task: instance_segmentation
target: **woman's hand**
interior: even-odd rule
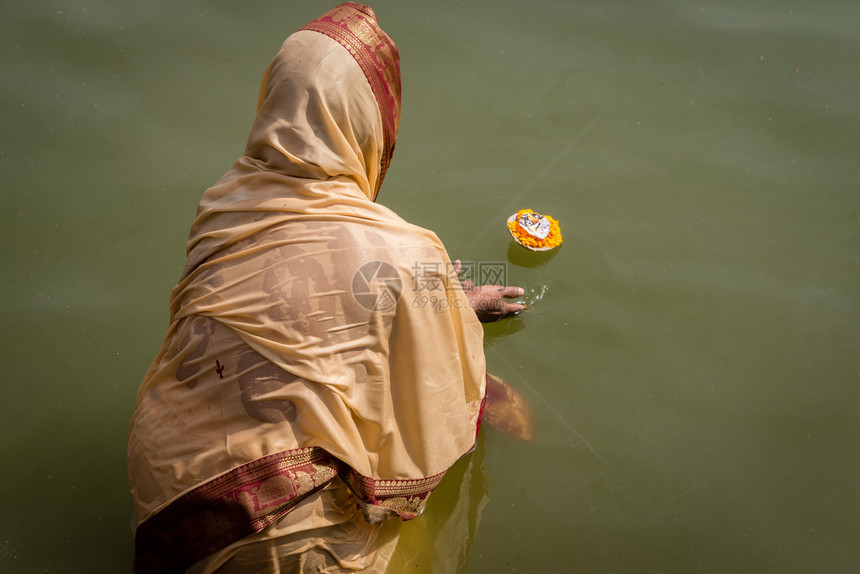
[[[524,296],[524,288],[509,286],[487,285],[476,287],[472,281],[467,280],[460,282],[472,308],[481,322],[494,322],[504,318],[516,315],[525,309],[524,305],[506,301],[506,299]],[[453,264],[454,273],[458,274],[461,268],[460,260],[455,260]]]
[[[505,298],[513,298],[523,296],[524,290],[519,287],[506,287],[494,285],[486,285],[478,287],[471,285],[471,289],[466,289],[466,284],[472,284],[468,281],[463,284],[466,295],[472,308],[476,313],[481,322],[493,322],[507,317],[516,315],[525,309],[524,305],[506,301]]]

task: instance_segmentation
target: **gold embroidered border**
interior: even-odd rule
[[[431,492],[438,486],[445,474],[444,472],[430,477],[411,480],[379,480],[364,476],[359,474],[349,467],[346,472],[345,480],[357,497],[367,504],[383,507],[394,511],[405,521],[416,517],[422,513]]]
[[[360,66],[368,81],[376,98],[382,119],[384,136],[383,154],[376,192],[378,191],[392,158],[400,119],[401,97],[401,87],[398,50],[391,38],[379,27],[375,14],[371,8],[354,2],[345,2],[300,29],[320,32],[334,39],[347,49]]]
[[[181,572],[206,556],[270,525],[292,509],[306,497],[327,486],[339,473],[362,504],[393,511],[406,521],[422,513],[432,490],[438,486],[445,473],[413,480],[390,480],[376,479],[361,475],[319,447],[309,447],[276,453],[237,467],[204,483],[179,497],[140,525],[135,534],[135,573]]]
[[[339,462],[321,448],[304,448],[274,454],[240,466],[201,485],[178,498],[140,525],[135,534],[135,572],[181,572],[209,554],[266,527],[295,507],[303,499],[326,486],[337,474]]]

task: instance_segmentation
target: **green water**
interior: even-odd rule
[[[856,2],[746,1],[378,2],[373,7],[401,50],[405,112],[395,158],[379,199],[407,219],[437,231],[453,256],[472,261],[507,262],[508,282],[527,287],[532,308],[519,319],[485,328],[490,371],[512,382],[533,405],[537,438],[525,445],[488,428],[468,471],[479,477],[465,496],[482,509],[469,530],[467,572],[854,572],[860,559],[860,391],[860,6]],[[131,563],[130,503],[126,489],[125,440],[138,383],[159,345],[167,322],[166,300],[184,261],[184,242],[200,193],[223,173],[244,147],[263,70],[285,36],[333,2],[79,2],[7,0],[0,5],[0,193],[2,369],[0,504],[0,572],[127,572]],[[511,247],[503,220],[525,206],[559,218],[566,243],[553,257],[533,258]],[[437,509],[451,506],[458,493],[456,483],[438,492]],[[411,571],[434,571],[425,561]]]

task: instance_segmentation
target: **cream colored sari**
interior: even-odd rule
[[[457,282],[444,247],[432,232],[410,224],[374,200],[391,158],[399,119],[400,89],[398,52],[368,8],[347,2],[288,37],[267,70],[245,155],[202,197],[189,239],[187,267],[170,300],[171,323],[160,351],[141,384],[128,442],[130,486],[139,524],[136,534],[137,571],[264,571],[288,564],[299,569],[383,569],[396,542],[399,520],[416,517],[448,468],[474,446],[486,384],[481,327]]]

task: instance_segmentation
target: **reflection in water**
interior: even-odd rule
[[[485,432],[480,432],[475,450],[464,457],[449,470],[442,482],[432,494],[432,498],[421,517],[403,524],[398,544],[389,567],[389,572],[407,572],[419,574],[446,574],[467,572],[469,555],[481,520],[482,510],[489,501],[489,478],[483,465]]]
[[[484,324],[484,343],[485,349],[491,348],[496,341],[501,341],[525,329],[526,323],[521,316],[529,311],[524,311],[517,317],[491,323]]]
[[[513,302],[525,305],[526,309],[522,311],[519,315],[513,318],[491,323],[484,324],[484,338],[485,348],[490,349],[496,341],[501,341],[525,329],[527,317],[538,309],[540,303],[549,291],[548,285],[544,284],[539,284],[535,286],[524,285],[516,285],[522,287],[525,291],[524,295],[513,300]]]
[[[563,249],[563,245],[549,251],[537,252],[529,250],[517,244],[511,239],[507,254],[508,260],[515,265],[530,268],[537,268],[547,263],[551,260]]]

